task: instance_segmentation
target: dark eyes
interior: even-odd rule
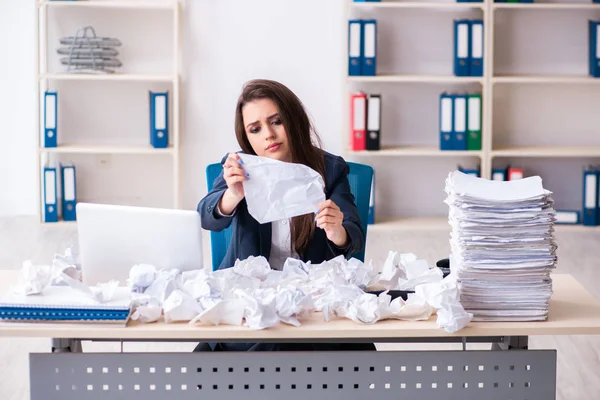
[[[262,129],[258,126],[253,128],[248,131],[253,134],[260,132],[260,129]],[[281,125],[282,123],[281,119],[276,119],[271,122],[274,125]]]

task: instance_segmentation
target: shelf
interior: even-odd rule
[[[77,221],[68,221],[60,220],[56,222],[44,222],[40,221],[41,224],[45,227],[61,227],[67,229],[71,229],[77,226]]]
[[[54,148],[39,148],[39,153],[52,153],[75,154],[132,154],[157,155],[174,154],[174,149],[172,146],[165,149],[157,149],[150,146],[138,145],[90,145],[68,144],[64,144]]]
[[[493,9],[534,9],[567,10],[579,10],[600,9],[600,4],[589,3],[585,3],[581,2],[581,3],[493,3]]]
[[[392,217],[390,218],[385,218],[377,219],[375,224],[368,225],[367,232],[367,236],[369,231],[392,231],[415,230],[445,230],[450,231],[451,227],[448,222],[448,217],[416,218],[404,218]]]
[[[163,0],[153,1],[133,1],[97,0],[78,0],[76,1],[39,1],[37,6],[60,7],[69,7],[92,8],[98,8],[147,9],[172,9],[176,6],[177,2],[172,0],[168,1]]]
[[[371,231],[379,232],[428,230],[433,231],[445,231],[450,232],[452,228],[448,222],[448,217],[412,218],[407,217],[403,218],[395,217],[387,218],[377,219],[375,224],[368,225],[367,234]],[[583,232],[600,229],[600,226],[585,226],[581,224],[555,224],[554,228],[556,232]]]
[[[492,83],[514,83],[549,84],[553,83],[564,84],[595,84],[600,83],[600,78],[595,78],[585,75],[519,75],[514,76],[496,76],[492,78]]]
[[[416,146],[407,146],[403,147],[385,147],[380,150],[348,151],[348,155],[372,157],[383,157],[406,156],[426,156],[449,157],[453,157],[472,156],[481,157],[482,153],[481,151],[443,151],[436,147]]]
[[[524,147],[503,148],[491,151],[491,156],[494,157],[600,157],[600,146],[563,147],[559,146],[530,146]]]
[[[485,2],[478,3],[464,2],[462,3],[446,1],[448,2],[354,2],[350,1],[350,6],[354,8],[363,9],[379,8],[383,9],[400,8],[405,9],[409,8],[428,9],[455,9],[459,10],[472,9],[481,9],[485,8]]]
[[[159,82],[173,82],[177,80],[177,75],[161,75],[139,74],[89,74],[57,73],[59,74],[54,73],[50,74],[45,74],[39,75],[39,79],[60,80],[79,80],[102,81],[136,81]]]
[[[483,77],[459,77],[450,75],[446,76],[442,75],[380,75],[376,76],[347,76],[347,82],[380,83],[403,82],[409,83],[411,82],[418,83],[442,83],[446,84],[457,83],[483,83]]]

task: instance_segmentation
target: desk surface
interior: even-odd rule
[[[553,274],[553,293],[549,309],[549,320],[541,322],[483,322],[471,323],[464,329],[451,335],[437,327],[435,314],[427,321],[409,321],[389,320],[370,325],[361,324],[347,319],[336,319],[325,323],[322,314],[316,313],[309,319],[301,320],[302,327],[295,327],[282,324],[277,327],[263,330],[253,330],[240,326],[193,326],[186,323],[177,323],[167,324],[163,322],[143,324],[132,321],[125,327],[115,327],[97,326],[92,324],[0,323],[0,337],[44,337],[90,339],[163,339],[238,340],[254,341],[280,339],[290,340],[315,339],[375,339],[419,337],[480,336],[576,335],[581,334],[600,334],[600,303],[569,274]],[[0,271],[0,294],[5,293],[9,286],[17,281],[18,271]]]

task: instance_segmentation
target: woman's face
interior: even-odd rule
[[[286,131],[279,116],[278,110],[274,102],[269,99],[260,99],[246,103],[242,109],[242,113],[245,130],[248,139],[256,155],[289,162],[291,161],[291,153]]]

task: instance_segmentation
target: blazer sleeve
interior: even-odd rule
[[[227,188],[227,185],[223,176],[223,170],[214,181],[213,187],[205,197],[201,199],[197,207],[197,211],[199,212],[201,219],[201,225],[203,229],[214,231],[221,231],[229,227],[236,213],[234,211],[231,216],[220,216],[217,212],[217,206],[220,200]],[[221,164],[225,163],[226,157],[221,160]]]
[[[340,209],[343,214],[343,218],[342,225],[346,230],[348,237],[348,243],[343,247],[339,247],[332,242],[327,240],[328,245],[333,253],[337,255],[343,255],[347,258],[363,249],[364,245],[365,237],[357,207],[356,207],[354,195],[352,194],[347,176],[349,173],[349,166],[343,159],[339,158],[335,164],[333,174],[335,178],[330,198]]]

